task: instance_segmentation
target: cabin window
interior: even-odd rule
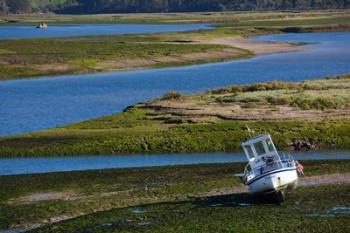
[[[267,153],[266,152],[262,142],[258,142],[254,144],[255,148],[256,151],[258,155],[262,155]]]
[[[245,146],[245,148],[250,159],[253,158],[254,158],[254,154],[252,150],[251,146]]]
[[[266,142],[268,149],[270,152],[274,152],[275,151],[272,143],[271,140],[267,140]]]

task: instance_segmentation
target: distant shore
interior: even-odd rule
[[[89,44],[91,40],[95,43],[99,41],[107,44],[101,46],[111,46],[113,42],[113,37],[107,40],[102,36],[96,36],[92,40],[86,37],[77,37],[72,41],[64,42],[68,39],[29,39],[17,41],[0,41],[0,62],[3,56],[3,64],[0,63],[0,81],[5,80],[27,78],[33,78],[43,76],[53,76],[68,74],[84,74],[102,72],[127,71],[154,68],[158,68],[208,63],[240,59],[248,58],[257,55],[286,52],[302,51],[304,48],[295,44],[284,42],[260,42],[245,38],[241,38],[233,36],[214,39],[210,38],[195,38],[190,42],[183,42],[175,37],[183,37],[186,35],[181,33],[172,34],[176,39],[169,42],[165,40],[172,36],[159,34],[159,37],[164,37],[164,41],[156,42],[147,42],[147,38],[142,44],[127,41],[131,36],[125,40],[126,44],[111,49],[110,53],[113,54],[115,49],[116,54],[108,57],[101,57],[98,53],[90,55],[86,54],[89,58],[79,57],[69,60],[66,59],[62,53],[44,55],[51,50],[62,50],[57,45],[72,49],[72,55],[81,53],[79,47],[85,47],[84,43]],[[36,49],[43,50],[42,56],[48,56],[47,60],[37,63],[28,63],[24,65],[12,64],[11,57],[22,59],[29,59],[31,55],[20,55],[21,49],[25,46],[28,48],[22,50],[27,50]],[[90,44],[87,50],[96,48]],[[117,40],[119,36],[114,36]],[[31,59],[35,60],[36,56]],[[43,51],[46,47],[47,51]]]
[[[136,14],[79,16],[59,15],[29,15],[21,17],[13,15],[0,17],[4,25],[11,25],[5,22],[12,21],[18,23],[35,23],[39,22],[56,23],[161,23],[208,23],[216,25],[214,29],[186,32],[149,34],[145,35],[94,36],[67,38],[14,40],[0,41],[0,80],[6,80],[47,76],[51,77],[68,74],[82,74],[115,71],[135,70],[153,68],[190,65],[247,58],[257,55],[284,52],[302,51],[303,47],[291,43],[261,42],[254,41],[246,38],[256,35],[291,32],[305,32],[350,31],[350,18],[346,9],[336,11],[316,11],[295,13],[277,12],[226,14],[214,13],[207,15],[189,13],[169,14]]]
[[[327,10],[281,11],[263,11],[259,12],[243,11],[209,12],[188,12],[166,13],[116,13],[94,14],[79,14],[75,15],[69,14],[40,13],[26,14],[10,14],[0,15],[0,25],[23,24],[37,24],[43,21],[49,24],[68,24],[91,23],[103,23],[107,24],[122,23],[168,24],[172,23],[176,24],[181,23],[205,23],[214,24],[247,25],[259,26],[263,23],[272,26],[278,26],[282,24],[289,24],[286,26],[315,25],[345,23],[349,17],[350,9],[325,9]]]

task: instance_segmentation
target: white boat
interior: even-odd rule
[[[48,28],[48,25],[47,24],[42,22],[43,23],[41,23],[35,28],[40,29],[44,29]]]
[[[274,144],[269,134],[264,134],[252,138],[242,143],[243,150],[248,160],[248,164],[246,167],[244,173],[240,176],[245,185],[249,186],[249,190],[254,194],[274,194],[279,202],[285,201],[285,191],[294,189],[297,186],[299,174],[302,174],[303,166],[295,160],[289,155],[281,157],[276,149]]]

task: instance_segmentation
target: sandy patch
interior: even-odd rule
[[[149,59],[143,58],[134,59],[116,60],[111,60],[100,62],[96,68],[94,69],[107,71],[120,70],[128,70],[149,67],[164,63],[171,63],[178,64],[190,62],[203,61],[207,60],[209,61],[213,59],[228,59],[236,57],[244,54],[245,53],[241,50],[233,48],[231,49],[223,49],[219,51],[204,52],[198,53],[192,53],[186,54],[179,56],[161,56],[153,58],[147,58]]]
[[[82,198],[72,191],[67,191],[65,192],[52,192],[40,193],[36,193],[24,196],[15,199],[11,199],[7,202],[10,204],[30,204],[35,202],[53,200],[67,200],[65,201],[72,200],[76,200],[80,198]]]
[[[157,62],[150,59],[143,59],[139,58],[141,59],[134,59],[114,60],[109,60],[101,62],[94,69],[106,71],[119,70],[125,70],[137,68],[141,68],[143,67],[155,65]]]
[[[189,101],[158,101],[153,103],[147,103],[139,105],[140,107],[161,110],[160,114],[168,114],[177,116],[181,116],[193,118],[214,117],[218,119],[235,120],[284,120],[294,119],[310,120],[331,119],[350,118],[350,110],[348,109],[316,110],[301,110],[294,107],[279,105],[278,106],[264,105],[260,104],[253,107],[250,107],[245,104],[239,103],[216,103],[216,102],[205,104],[199,104]]]
[[[318,176],[304,177],[300,179],[299,184],[301,186],[311,186],[315,185],[334,184],[349,184],[350,182],[350,173],[338,174],[339,173],[335,174],[325,175]]]
[[[266,54],[276,53],[287,52],[292,52],[301,51],[305,50],[305,48],[292,44],[284,42],[262,42],[256,41],[249,39],[235,38],[229,37],[225,37],[223,38],[219,38],[208,41],[205,43],[216,44],[227,45],[252,51],[253,53],[257,55]]]
[[[163,57],[158,57],[154,59],[154,61],[161,62],[169,63],[174,62],[181,62],[181,58],[172,56],[161,56]]]
[[[56,63],[52,63],[54,64],[35,64],[31,65],[32,68],[44,71],[50,70],[53,71],[60,71],[65,72],[63,71],[71,70],[75,68],[75,66],[70,64]]]
[[[86,199],[93,198],[97,196],[102,197],[109,197],[117,195],[119,195],[127,193],[134,191],[133,189],[129,190],[125,190],[121,191],[109,192],[100,193],[92,195],[79,195],[76,193],[72,191],[58,192],[50,192],[36,193],[19,197],[14,199],[11,199],[7,202],[10,204],[22,205],[36,203],[34,202],[53,200],[62,200],[66,201],[81,200]]]
[[[184,60],[189,61],[203,60],[212,59],[221,59],[228,58],[236,56],[243,55],[244,53],[243,51],[236,49],[224,49],[221,51],[205,53],[195,53],[183,55],[180,57]]]

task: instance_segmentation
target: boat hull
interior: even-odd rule
[[[298,180],[298,176],[296,168],[290,168],[286,169],[281,169],[266,173],[258,176],[254,178],[249,181],[247,181],[247,185],[248,185],[251,192],[257,194],[266,194],[281,191],[283,191],[287,189],[293,189],[296,187]]]

